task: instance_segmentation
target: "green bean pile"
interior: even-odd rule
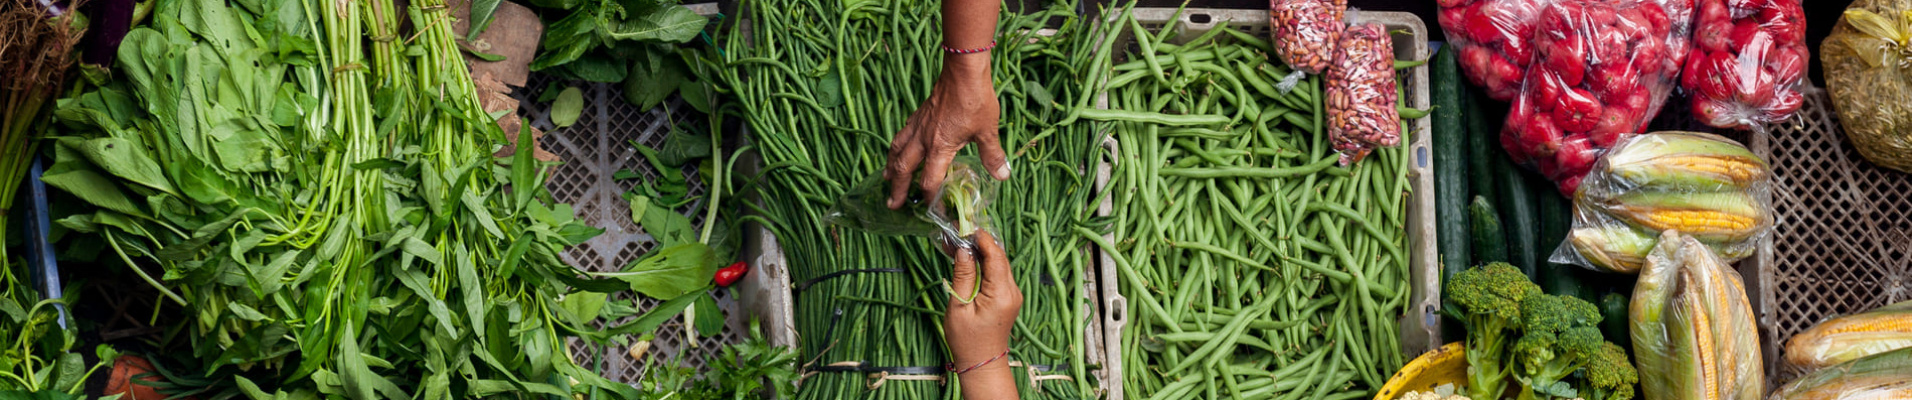
[[[876,398],[957,398],[955,382],[875,379],[875,368],[940,367],[949,359],[940,324],[949,294],[942,289],[952,264],[929,239],[875,235],[825,224],[822,219],[847,188],[882,171],[891,137],[927,95],[941,65],[938,1],[876,0],[824,4],[813,0],[752,0],[741,7],[751,30],[729,29],[716,73],[747,125],[763,168],[743,190],[758,194],[750,217],[773,231],[791,267],[799,346],[806,374],[797,397],[805,399]],[[998,27],[1003,44],[992,54],[996,86],[1001,96],[1003,141],[1015,172],[992,207],[995,228],[1009,250],[1026,301],[1014,329],[1010,357],[1023,398],[1076,399],[1093,396],[1083,334],[1092,313],[1083,289],[1090,260],[1073,229],[1088,225],[1092,185],[1084,176],[1101,157],[1097,123],[1058,124],[1072,107],[1096,93],[1085,73],[1098,69],[1087,61],[1093,48],[1087,20],[1077,18],[1066,3],[1032,14],[1005,13]],[[894,375],[952,378],[932,368]],[[1040,27],[1058,27],[1052,37],[1033,33]]]
[[[1402,363],[1396,322],[1409,295],[1405,225],[1407,151],[1384,147],[1351,168],[1334,167],[1336,156],[1323,134],[1323,83],[1315,76],[1285,92],[1274,85],[1291,70],[1272,60],[1267,42],[1224,24],[1191,40],[1171,43],[1171,28],[1153,34],[1125,15],[1115,21],[1137,43],[1111,79],[1107,109],[1082,111],[1082,118],[1115,121],[1119,160],[1111,188],[1116,207],[1113,243],[1086,228],[1077,230],[1111,252],[1130,317],[1122,336],[1125,393],[1129,398],[1336,399],[1369,398]]]

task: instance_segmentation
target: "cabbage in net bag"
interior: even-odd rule
[[[1740,276],[1698,239],[1667,230],[1660,236],[1659,244],[1649,255],[1635,287],[1629,311],[1629,325],[1643,393],[1654,400],[1758,400],[1764,388],[1763,364],[1754,317]]]
[[[1805,17],[1799,0],[1699,0],[1692,52],[1681,75],[1681,86],[1689,95],[1691,109],[1698,121],[1717,128],[1755,128],[1786,120],[1803,105],[1802,89],[1809,51],[1805,43]]]
[[[880,173],[865,179],[844,193],[823,219],[826,223],[873,233],[886,235],[930,237],[944,241],[947,249],[972,248],[975,233],[979,231],[996,232],[987,210],[996,197],[999,183],[987,175],[978,158],[966,156],[954,159],[939,191],[925,198],[914,194],[900,209],[888,209],[889,182]]]
[[[1912,0],[1854,0],[1822,45],[1820,53],[1828,94],[1848,138],[1862,155],[1875,164],[1912,173],[1912,111],[1905,99],[1912,97],[1912,50],[1912,4]]]
[[[1675,58],[1684,53],[1689,42],[1675,30],[1665,7],[1660,2],[1632,0],[1561,0],[1541,12],[1533,38],[1535,60],[1503,126],[1501,143],[1515,162],[1533,167],[1556,184],[1563,195],[1571,195],[1602,152],[1627,137],[1644,130],[1646,123],[1657,113],[1673,87],[1679,64]]]
[[[1598,162],[1574,196],[1574,222],[1568,238],[1550,258],[1551,262],[1577,265],[1603,271],[1621,273],[1637,273],[1657,243],[1657,232],[1672,230],[1693,237],[1713,249],[1728,263],[1751,255],[1761,239],[1770,234],[1775,221],[1771,201],[1770,169],[1767,163],[1736,142],[1713,134],[1674,131],[1643,134],[1624,140]]]
[[[1912,347],[1870,356],[1810,373],[1783,386],[1771,395],[1770,400],[1863,400],[1912,398]]]

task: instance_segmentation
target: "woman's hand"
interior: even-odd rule
[[[966,399],[1016,399],[1015,386],[1006,355],[1012,328],[1023,301],[1023,296],[1014,280],[1009,262],[1000,244],[987,231],[979,231],[975,237],[975,249],[957,249],[952,280],[953,292],[945,318],[945,336],[953,356],[951,365],[959,371],[968,368],[975,368],[959,374]]]
[[[905,127],[893,137],[884,177],[891,182],[891,194],[887,205],[892,209],[899,209],[907,198],[911,180],[921,166],[920,186],[924,193],[935,193],[940,187],[956,153],[971,141],[980,145],[982,165],[998,180],[1007,180],[1011,171],[1000,145],[997,127],[999,120],[999,102],[994,91],[990,75],[989,51],[970,54],[945,54],[944,67],[929,96],[906,122]]]

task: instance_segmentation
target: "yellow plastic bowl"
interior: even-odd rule
[[[1467,363],[1464,353],[1464,345],[1459,342],[1453,342],[1423,354],[1413,360],[1393,375],[1376,396],[1374,400],[1395,400],[1403,394],[1416,391],[1428,391],[1443,384],[1453,383],[1457,386],[1464,385],[1466,378]]]

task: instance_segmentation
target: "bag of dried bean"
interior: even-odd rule
[[[1398,90],[1395,80],[1391,39],[1383,26],[1375,23],[1368,23],[1348,27],[1339,40],[1333,61],[1325,73],[1325,108],[1327,112],[1327,133],[1333,146],[1340,154],[1340,164],[1346,166],[1357,162],[1375,148],[1397,146],[1401,140],[1401,122],[1397,108]]]
[[[1676,33],[1661,2],[1636,0],[1560,0],[1541,12],[1533,39],[1535,51],[1533,66],[1503,125],[1501,143],[1516,162],[1533,167],[1555,183],[1563,194],[1571,197],[1583,176],[1589,171],[1600,154],[1624,138],[1643,131],[1646,123],[1656,114],[1673,87],[1680,61],[1671,59],[1686,53],[1687,37]]]
[[[1786,120],[1803,105],[1802,87],[1809,51],[1805,43],[1804,14],[1799,0],[1699,0],[1692,56],[1686,61],[1680,84],[1689,95],[1693,115],[1704,124],[1720,128],[1751,128]]]
[[[1327,68],[1335,53],[1333,44],[1337,43],[1346,24],[1344,18],[1347,0],[1270,0],[1271,34],[1276,53],[1279,59],[1297,71],[1318,75]]]

